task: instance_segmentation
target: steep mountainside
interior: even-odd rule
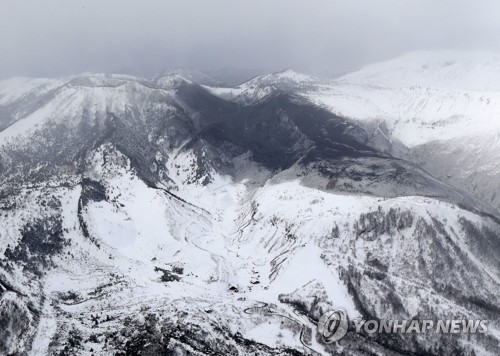
[[[333,112],[330,107],[316,105],[320,90],[333,90],[335,84],[323,84],[312,78],[289,71],[256,78],[236,89],[201,86],[177,72],[146,80],[123,76],[87,75],[56,80],[16,79],[0,83],[0,310],[0,354],[61,355],[173,355],[422,354],[495,354],[499,347],[500,225],[496,210],[476,197],[439,180],[409,161],[392,157],[390,149],[382,149],[365,123]],[[486,334],[357,334],[353,326],[339,343],[324,344],[315,327],[322,312],[337,308],[345,309],[351,319],[490,319]]]
[[[374,143],[382,141],[385,148],[394,155],[415,162],[443,181],[465,190],[500,209],[500,198],[496,193],[500,188],[500,80],[500,56],[487,53],[433,52],[416,52],[390,61],[372,65],[340,78],[335,82],[305,94],[315,102],[324,105],[337,114],[362,121],[375,138]],[[387,146],[386,140],[392,144]]]
[[[247,103],[252,103],[277,90],[298,94],[340,116],[356,120],[367,132],[371,146],[395,156],[416,163],[441,180],[467,191],[495,208],[500,209],[500,196],[496,194],[500,187],[500,64],[500,56],[491,53],[445,51],[441,52],[414,52],[392,60],[371,65],[332,81],[324,81],[289,71],[259,77],[236,88],[211,88],[213,93],[227,99]]]

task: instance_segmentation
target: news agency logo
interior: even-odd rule
[[[486,333],[488,320],[467,320],[463,319],[449,320],[392,320],[354,320],[355,329],[358,334],[364,332],[369,334],[380,333],[390,334],[399,333],[420,333],[432,332],[444,334],[451,334],[466,333],[470,334],[479,333]],[[332,343],[340,340],[347,334],[349,323],[347,315],[344,310],[339,309],[334,311],[329,311],[321,315],[318,324],[318,331],[325,343]]]
[[[348,319],[345,310],[340,310],[325,312],[320,318],[318,324],[318,331],[322,336],[325,343],[331,343],[337,341],[341,339],[346,335],[348,328]]]

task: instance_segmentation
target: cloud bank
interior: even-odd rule
[[[216,70],[222,68],[260,68],[270,71],[288,68],[310,73],[339,73],[354,70],[365,64],[390,58],[408,51],[446,49],[500,51],[500,22],[497,15],[500,11],[500,2],[481,0],[343,0],[314,0],[310,1],[278,0],[181,0],[177,1],[169,0],[49,0],[39,1],[17,0],[2,0],[0,4],[0,77],[19,76],[59,76],[90,71],[95,72],[125,73],[150,76],[165,69],[192,68],[203,70]]]

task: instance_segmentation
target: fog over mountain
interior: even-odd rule
[[[500,6],[497,2],[485,0],[380,0],[376,1],[354,0],[347,1],[331,0],[300,1],[294,0],[277,0],[235,1],[229,0],[195,1],[149,0],[145,3],[129,0],[52,0],[40,1],[18,0],[3,0],[0,5],[0,77],[21,76],[57,76],[86,72],[120,73],[152,76],[165,69],[186,68],[214,71],[223,68],[259,69],[262,73],[288,68],[313,74],[324,73],[332,74],[350,72],[365,64],[388,59],[413,50],[455,49],[466,50],[477,49],[500,52],[500,26],[497,16]]]

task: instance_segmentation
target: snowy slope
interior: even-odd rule
[[[498,132],[500,125],[498,118],[500,110],[500,101],[498,81],[500,77],[500,62],[497,55],[482,53],[430,52],[418,52],[409,54],[393,60],[368,66],[358,71],[339,78],[329,85],[324,86],[306,95],[316,102],[325,105],[341,115],[367,121],[379,120],[385,122],[393,139],[398,140],[411,147],[437,140],[444,140],[457,138]]]
[[[492,303],[498,304],[496,291],[500,282],[497,270],[490,267],[490,257],[474,247],[482,237],[452,229],[468,220],[474,227],[483,225],[480,217],[449,204],[422,197],[384,198],[339,194],[305,187],[298,181],[271,181],[256,190],[230,180],[211,183],[196,201],[205,210],[191,207],[161,191],[147,187],[127,166],[121,167],[102,161],[105,149],[92,158],[98,170],[91,173],[105,188],[106,199],[88,203],[79,216],[77,212],[81,199],[80,188],[47,188],[14,211],[26,213],[28,220],[19,219],[18,213],[9,212],[1,227],[13,247],[20,237],[24,222],[47,213],[33,211],[40,199],[61,196],[63,238],[68,244],[59,254],[48,258],[54,264],[40,280],[41,292],[48,300],[40,306],[44,311],[33,340],[32,354],[44,354],[50,350],[66,349],[83,354],[106,354],[131,342],[151,317],[156,314],[155,325],[185,325],[185,332],[196,333],[196,326],[211,331],[212,313],[217,317],[217,323],[253,342],[262,343],[272,348],[289,347],[304,352],[312,350],[328,355],[324,345],[313,340],[304,346],[300,331],[304,327],[317,332],[311,319],[296,312],[294,304],[288,305],[287,300],[300,300],[314,321],[320,306],[308,307],[308,299],[295,298],[297,293],[321,296],[322,308],[344,308],[352,320],[368,310],[379,317],[405,318],[417,315],[447,316],[447,310],[452,308],[457,318],[490,318],[483,310],[467,307],[460,299],[477,290]],[[234,345],[239,354],[253,353],[222,334],[212,331],[210,337],[200,336],[205,343],[215,336],[221,345]],[[432,246],[439,245],[443,254],[450,252],[446,238],[451,238],[459,256],[450,255],[444,265]],[[382,230],[369,236],[359,235],[367,222],[381,222]],[[461,285],[464,295],[443,295],[442,284]],[[162,270],[183,272],[170,273],[181,280],[163,281]],[[82,342],[69,349],[66,343],[76,336]],[[90,238],[81,233],[81,218],[87,225]],[[367,350],[380,350],[381,345],[363,343]],[[385,288],[396,288],[396,296],[386,297]],[[201,188],[185,186],[181,191],[188,194]],[[361,342],[356,334],[348,336],[349,342]],[[6,281],[17,287],[23,279]],[[36,261],[27,260],[26,265],[36,268]],[[417,253],[426,263],[411,259]],[[296,320],[289,325],[283,324],[287,317]],[[268,311],[260,311],[260,305],[270,305]],[[150,344],[161,343],[152,334]],[[438,264],[443,274],[433,275]],[[446,221],[445,233],[438,221]],[[355,297],[349,289],[349,285],[355,285]],[[24,287],[29,295],[33,293],[32,287]],[[31,254],[40,253],[30,247]],[[184,169],[184,162],[176,161]],[[118,336],[113,330],[121,330]]]
[[[378,86],[388,88],[398,88],[413,86],[460,91],[500,91],[500,56],[494,53],[482,52],[436,51],[422,51],[409,53],[397,58],[383,62],[369,65],[356,72],[340,77],[337,82],[342,83]]]
[[[409,54],[393,60],[372,65],[340,78],[333,83],[305,94],[313,101],[341,115],[357,119],[376,129],[382,124],[384,129],[375,134],[382,133],[389,141],[407,146],[410,150],[393,149],[392,154],[417,162],[436,176],[474,194],[499,208],[500,201],[495,192],[500,189],[500,96],[500,62],[498,56],[491,53],[419,52]]]
[[[57,80],[41,78],[40,79],[24,78],[14,78],[0,81],[0,105],[7,105],[26,97],[31,96],[38,96],[48,92],[49,91],[56,88],[64,83],[64,80]]]

